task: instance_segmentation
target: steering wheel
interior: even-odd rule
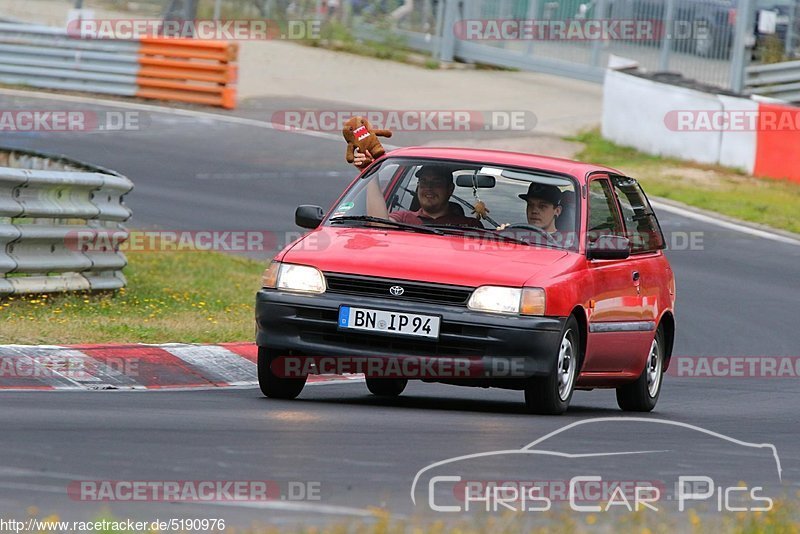
[[[533,225],[520,223],[514,223],[516,224],[511,224],[498,231],[502,232],[513,229],[519,229],[530,230],[544,236],[550,244],[558,245],[558,244],[551,234],[547,232],[541,228]]]

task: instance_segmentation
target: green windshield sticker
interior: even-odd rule
[[[355,203],[351,202],[346,202],[337,207],[337,211],[347,211],[353,208]]]

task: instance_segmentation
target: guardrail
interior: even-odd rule
[[[69,33],[66,29],[24,24],[0,23],[0,82],[10,84],[62,90],[86,91],[97,93],[175,101],[216,106],[232,109],[236,106],[236,91],[234,86],[237,76],[236,60],[238,55],[238,45],[222,41],[164,38],[144,38],[132,41],[80,38]]]
[[[800,103],[800,60],[779,63],[751,66],[746,69],[745,87],[748,93],[766,96],[794,103]]]
[[[121,271],[128,262],[118,245],[127,239],[128,233],[122,223],[131,217],[131,211],[123,204],[123,197],[134,188],[129,179],[114,172],[61,158],[34,153],[0,149],[0,295],[6,294],[119,289],[127,283]],[[116,247],[86,249],[81,246],[81,235],[88,241],[99,233],[105,234],[114,233]]]

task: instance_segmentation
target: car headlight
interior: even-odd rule
[[[545,291],[540,288],[514,288],[494,286],[483,286],[476,289],[471,296],[467,304],[468,308],[473,310],[494,313],[533,315],[545,315]]]
[[[325,280],[323,275],[319,270],[314,267],[308,266],[273,262],[265,271],[262,277],[262,287],[291,291],[320,294],[325,292],[326,288]]]

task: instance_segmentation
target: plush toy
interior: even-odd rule
[[[373,158],[378,158],[385,154],[385,150],[376,136],[388,137],[392,137],[392,131],[384,129],[373,130],[368,120],[361,116],[354,116],[345,122],[343,130],[343,135],[348,144],[346,152],[346,161],[351,164],[354,160],[354,151],[356,147],[362,153],[369,151]]]
[[[488,219],[488,214],[490,211],[482,200],[478,200],[474,206],[472,210],[472,214],[474,214],[476,219],[480,221],[481,219],[486,220]]]

